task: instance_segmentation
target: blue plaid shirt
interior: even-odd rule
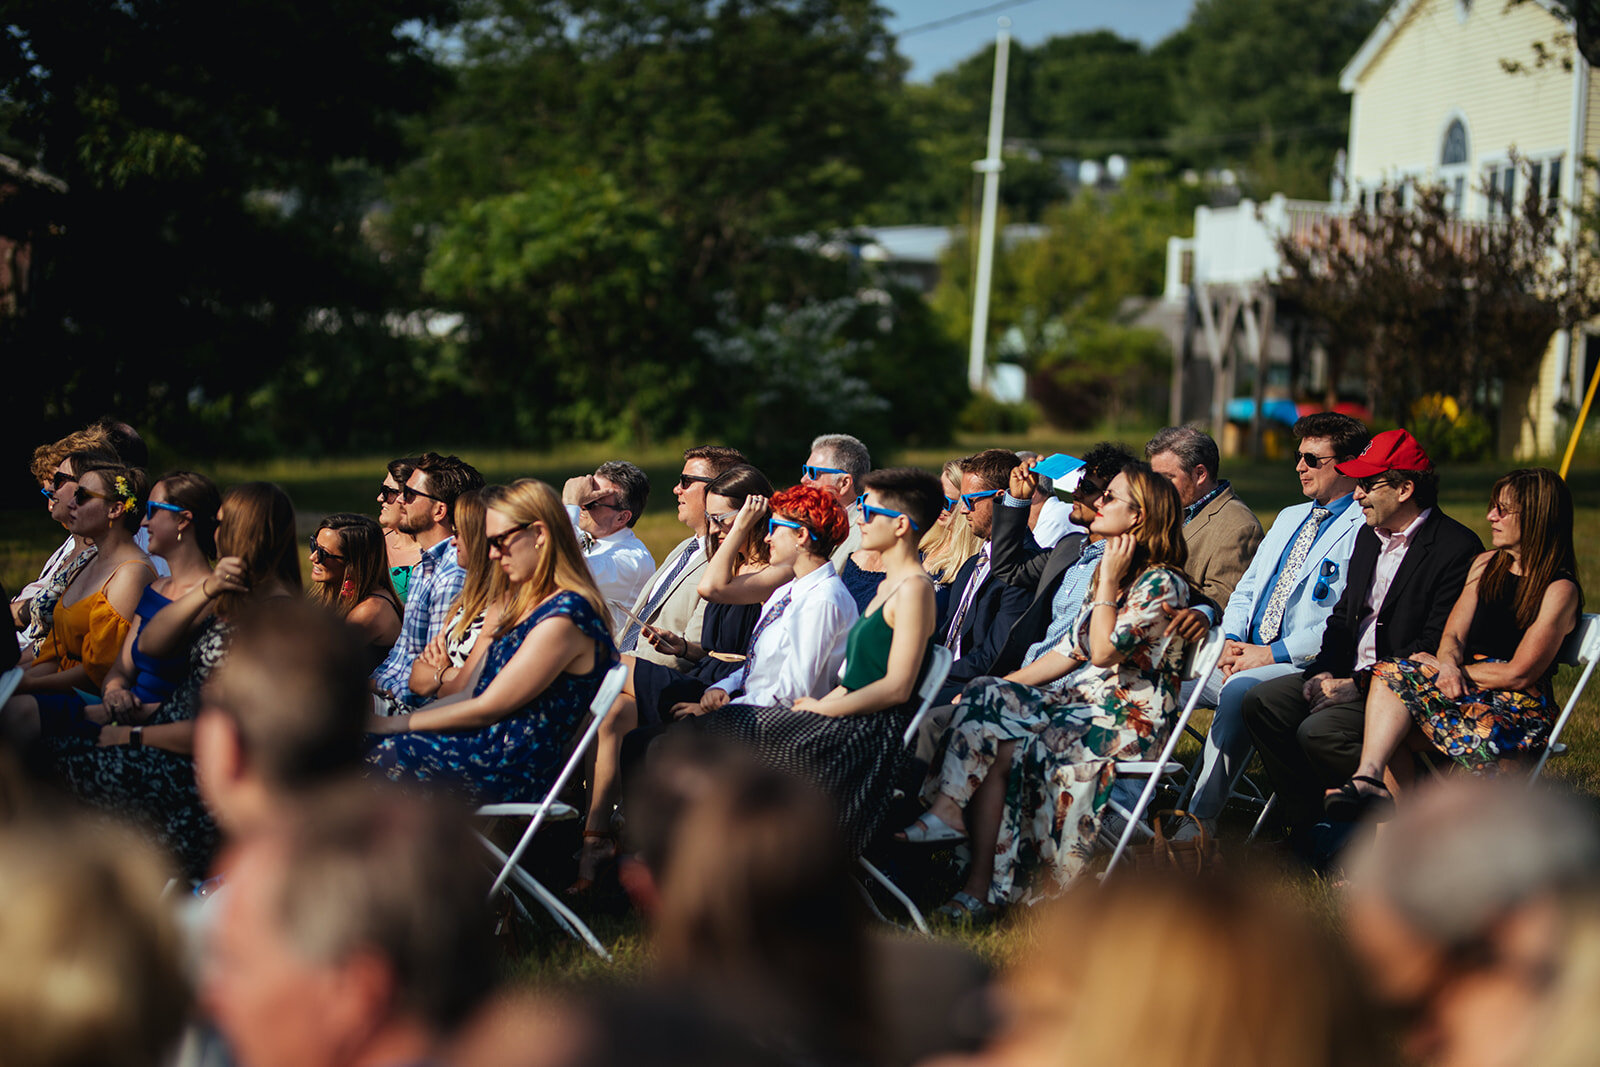
[[[403,702],[411,703],[421,699],[408,688],[413,662],[446,624],[450,607],[462,589],[466,574],[456,558],[455,538],[451,537],[422,552],[420,562],[414,570],[408,590],[401,632],[389,655],[372,677],[379,687],[390,691]]]
[[[1064,573],[1052,601],[1052,615],[1045,636],[1028,649],[1023,660],[1024,665],[1030,664],[1060,644],[1070,631],[1078,617],[1094,571],[1106,549],[1106,542],[1102,540],[1085,544],[1078,558]]]

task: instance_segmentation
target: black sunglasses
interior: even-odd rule
[[[628,509],[617,504],[599,501],[592,501],[588,503],[578,505],[581,510],[591,513],[598,510],[608,509],[620,511]]]
[[[1295,452],[1295,459],[1296,465],[1302,462],[1309,468],[1314,470],[1319,468],[1324,463],[1335,460],[1337,456],[1319,456],[1304,452]]]
[[[378,491],[378,495],[381,502],[386,505],[394,503],[396,499],[400,497],[403,491],[402,489],[391,487],[387,485],[381,485]]]
[[[716,479],[710,477],[693,475],[685,473],[679,477],[677,484],[679,489],[686,490],[696,483],[710,483]]]
[[[318,544],[316,533],[309,537],[310,554],[316,562],[324,562],[331,559],[342,562],[347,558],[330,552]]]
[[[409,503],[419,496],[440,502],[446,502],[443,498],[416,489],[408,485],[400,491],[400,497],[403,502]]]
[[[75,477],[69,473],[57,471],[51,474],[52,486],[55,491],[62,489],[65,485],[70,484],[76,481]]]
[[[525,523],[512,527],[498,534],[486,537],[487,545],[504,555],[507,551],[507,542],[511,537],[528,529],[533,523]]]

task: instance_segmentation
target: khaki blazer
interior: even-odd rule
[[[634,604],[634,611],[653,626],[688,636],[689,640],[699,642],[702,629],[706,602],[698,595],[697,588],[708,561],[703,548],[698,555],[675,579],[671,589],[652,614],[643,617],[642,613],[654,583],[654,577],[647,583]],[[637,658],[686,672],[695,664],[691,661],[657,651],[642,635],[633,653]],[[661,562],[662,569],[670,566],[683,550],[698,539],[692,536],[674,547]]]
[[[1184,534],[1188,555],[1186,570],[1202,593],[1209,597],[1225,612],[1229,597],[1248,567],[1264,535],[1262,527],[1253,512],[1236,497],[1230,485],[1219,493],[1184,526]]]

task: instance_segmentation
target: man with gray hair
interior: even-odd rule
[[[1231,593],[1244,574],[1265,534],[1253,512],[1235,496],[1229,482],[1220,478],[1220,453],[1216,442],[1202,430],[1189,425],[1164,427],[1144,447],[1152,469],[1173,483],[1185,508],[1184,538],[1188,551],[1186,570],[1201,592],[1212,600],[1224,611]]]
[[[1344,903],[1349,941],[1370,973],[1372,990],[1406,1019],[1405,1060],[1429,1064],[1506,1064],[1539,1062],[1529,1053],[1543,1031],[1545,1002],[1565,940],[1569,907],[1577,894],[1591,895],[1600,869],[1600,838],[1592,809],[1575,799],[1546,789],[1529,789],[1525,780],[1509,777],[1497,780],[1459,778],[1407,795],[1395,819],[1352,858]]]
[[[862,491],[861,483],[871,468],[870,454],[865,444],[853,436],[846,434],[823,434],[813,440],[810,453],[802,470],[801,484],[821,488],[833,494],[845,509],[849,520],[849,532],[844,542],[837,547],[830,558],[836,572],[842,575],[845,563],[861,545],[860,512],[856,502]]]
[[[614,629],[620,634],[629,621],[624,606],[634,604],[656,570],[655,559],[633,529],[647,504],[650,487],[646,472],[630,462],[615,460],[601,464],[592,475],[580,475],[567,480],[562,489],[562,498],[592,576],[610,605]]]
[[[444,1042],[485,1003],[494,986],[496,962],[487,897],[490,879],[464,812],[428,799],[353,782],[298,804],[239,848],[228,870],[230,892],[223,897],[204,989],[204,1002],[240,1067],[376,1067],[435,1063]]]

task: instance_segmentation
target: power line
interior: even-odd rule
[[[1005,0],[1005,2],[989,4],[983,7],[911,27],[898,33],[897,37],[902,39],[915,34],[948,26],[1000,10],[1022,6],[1037,0]]]

